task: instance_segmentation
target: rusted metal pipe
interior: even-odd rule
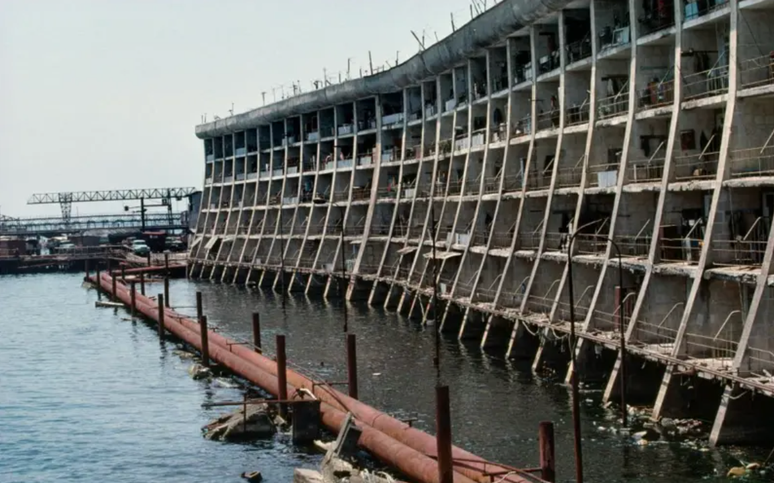
[[[163,341],[164,333],[165,319],[164,294],[158,294],[157,297],[158,319],[157,318],[158,326],[158,330],[159,338]]]
[[[348,333],[346,336],[347,348],[347,360],[348,382],[348,388],[349,396],[354,399],[358,399],[357,363],[356,341],[355,334]]]
[[[255,352],[262,353],[262,347],[260,323],[260,315],[257,311],[252,314],[252,328],[253,344]]]
[[[448,386],[436,386],[435,390],[436,394],[436,433],[437,451],[438,479],[440,483],[453,483],[452,451],[452,442],[450,408],[449,391]]]
[[[200,327],[201,345],[201,350],[202,362],[205,367],[210,367],[209,352],[207,317],[206,315],[201,315],[199,318]]]
[[[384,462],[397,468],[410,477],[424,483],[438,483],[437,463],[428,457],[436,452],[436,441],[433,437],[351,398],[329,387],[319,385],[292,370],[287,370],[287,376],[290,382],[285,389],[292,391],[303,388],[311,391],[323,401],[321,407],[324,425],[335,432],[339,430],[347,411],[352,411],[363,432],[359,444]],[[210,357],[271,393],[278,396],[277,363],[214,332],[208,332]],[[505,467],[492,463],[459,448],[453,447],[454,461],[467,461],[466,465],[457,465],[454,477],[455,483],[488,482],[489,478],[485,473]],[[201,351],[200,329],[198,324],[169,310],[170,318],[165,325],[173,333]],[[147,317],[158,321],[157,303],[146,297],[139,297],[137,309]],[[518,475],[512,474],[503,481],[516,482],[527,482]],[[120,298],[127,304],[129,294],[119,290]],[[110,282],[103,276],[101,283],[105,285]],[[234,358],[239,361],[233,365]]]
[[[287,399],[287,393],[286,389],[287,385],[286,359],[285,346],[285,336],[280,334],[276,334],[276,348],[277,374],[279,389],[278,397],[282,400]],[[279,407],[280,416],[285,420],[287,416],[287,407],[282,403]]]
[[[541,478],[547,482],[552,483],[556,482],[555,459],[554,426],[552,422],[548,421],[543,421],[539,423],[539,450],[540,460]]]

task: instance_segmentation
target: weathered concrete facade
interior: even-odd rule
[[[238,119],[199,126],[196,134],[204,140],[206,175],[196,238],[191,249],[191,276],[334,296],[345,267],[348,295],[425,319],[432,297],[434,262],[438,271],[441,328],[513,357],[532,357],[536,370],[548,364],[565,371],[569,311],[567,265],[569,235],[578,233],[572,250],[579,371],[585,378],[607,378],[606,399],[615,400],[619,387],[618,330],[623,319],[630,355],[628,390],[633,401],[653,406],[654,417],[693,415],[714,420],[712,443],[755,441],[774,437],[774,278],[772,222],[774,192],[774,3],[770,0],[715,0],[696,2],[579,0],[548,11],[434,76],[403,88],[307,111],[299,100],[284,118],[269,106]],[[526,10],[523,2],[503,1],[484,15]],[[608,238],[621,248],[624,287],[620,287],[617,251]]]

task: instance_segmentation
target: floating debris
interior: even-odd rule
[[[244,407],[240,408],[232,413],[224,415],[214,420],[202,428],[207,439],[223,441],[230,441],[270,437],[275,433],[275,429],[268,411],[268,405],[264,404],[251,404],[246,406],[246,412]]]
[[[210,369],[205,367],[200,364],[193,364],[187,369],[192,378],[196,380],[204,379],[209,377],[213,374]]]

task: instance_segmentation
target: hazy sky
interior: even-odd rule
[[[26,206],[27,197],[38,192],[176,186],[201,186],[204,166],[202,144],[193,133],[203,114],[226,116],[233,101],[237,113],[262,105],[261,91],[271,100],[273,89],[300,80],[304,89],[311,89],[311,80],[345,70],[350,57],[354,73],[367,64],[369,48],[376,63],[393,62],[399,50],[401,62],[417,52],[417,44],[410,32],[426,32],[427,38],[444,37],[450,30],[449,14],[454,11],[458,26],[468,20],[469,0],[273,0],[209,0],[0,0],[0,214],[24,216],[59,213],[57,205]],[[94,202],[75,206],[79,213],[109,213],[121,208]]]

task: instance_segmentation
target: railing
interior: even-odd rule
[[[541,219],[541,220],[537,227],[531,232],[524,233],[523,235],[521,232],[517,238],[517,242],[518,250],[538,250],[539,248],[541,236],[541,230],[544,224],[545,219]]]
[[[457,179],[449,181],[448,188],[446,192],[447,196],[455,195],[459,195],[461,193],[461,189],[463,184],[463,179]],[[437,192],[435,196],[438,196]]]
[[[774,351],[748,346],[747,353],[748,364],[746,369],[750,370],[754,376],[770,378],[770,374],[774,371]]]
[[[370,236],[385,236],[389,235],[390,231],[390,224],[372,224],[369,232]],[[400,230],[396,224],[396,231]]]
[[[574,63],[589,57],[592,55],[591,36],[589,31],[581,40],[567,44],[566,46],[567,54],[567,63]]]
[[[566,126],[571,126],[578,125],[589,122],[590,110],[589,98],[586,98],[581,104],[580,106],[572,106],[567,109],[567,122]]]
[[[737,150],[730,152],[731,177],[736,178],[756,177],[765,176],[774,176],[774,146],[770,146],[764,145],[763,147]]]
[[[382,187],[377,190],[377,197],[381,199],[393,199],[397,197],[398,189],[394,186],[388,186],[386,187]]]
[[[711,2],[685,2],[685,9],[684,22],[687,21],[692,20],[722,8],[728,5],[727,0],[715,0]]]
[[[515,122],[512,135],[517,136],[529,135],[532,131],[532,119],[531,115],[528,115],[523,118]]]
[[[573,167],[558,168],[557,173],[556,188],[579,187],[581,182],[583,171],[583,165],[586,158],[584,153],[579,159]]]
[[[646,12],[639,20],[641,27],[641,36],[644,36],[675,26],[675,21],[671,6],[664,9],[664,13],[660,14],[657,10]]]
[[[631,315],[630,312],[632,309],[631,303],[627,304],[630,299],[634,299],[638,294],[635,292],[629,292],[619,304],[617,304],[615,310],[611,313],[598,310],[594,310],[593,315],[595,323],[595,327],[608,332],[620,332],[621,316],[620,310],[622,305],[624,309],[623,318],[624,328],[628,327]]]
[[[480,174],[473,180],[468,180],[465,184],[465,196],[474,196],[479,194],[480,192],[481,179],[482,173],[478,173]]]
[[[547,129],[558,128],[560,124],[561,111],[557,109],[551,109],[551,110],[537,114],[537,130],[539,131]]]
[[[495,143],[503,142],[506,140],[507,130],[505,122],[498,125],[493,126],[489,134],[489,143]]]
[[[450,154],[452,150],[453,141],[454,140],[450,138],[448,139],[443,139],[439,141],[439,146],[441,156],[442,155]]]
[[[674,79],[672,79],[673,71],[669,69],[662,77],[659,82],[650,82],[647,87],[640,92],[639,102],[641,109],[651,109],[671,105],[674,99]]]
[[[629,82],[627,78],[627,81],[619,92],[614,95],[600,99],[597,103],[598,118],[601,120],[607,119],[628,113],[629,107]]]
[[[355,187],[352,191],[352,201],[361,200],[365,200],[369,198],[371,193],[371,187]]]
[[[629,162],[627,167],[628,175],[627,181],[632,184],[639,183],[653,182],[662,181],[664,168],[665,157],[655,157],[658,152],[658,149],[650,158],[641,160],[634,160]],[[662,142],[659,148],[665,144]]]
[[[715,265],[724,266],[753,266],[761,264],[767,247],[767,240],[757,240],[751,239],[755,229],[760,222],[764,220],[764,217],[758,217],[744,236],[738,239],[732,240],[712,240],[711,245],[715,257],[713,261]]]
[[[553,174],[552,171],[555,161],[554,157],[544,169],[539,171],[537,170],[527,175],[527,190],[538,190],[550,188],[551,179]]]
[[[515,221],[507,231],[496,231],[491,234],[490,248],[508,248],[511,246],[513,239],[513,235],[516,225]]]
[[[707,153],[703,152],[701,153],[687,156],[675,157],[675,177],[677,181],[712,179],[717,175],[718,159],[719,153],[715,152]],[[712,139],[711,137],[708,146]]]
[[[744,60],[739,63],[739,76],[741,88],[749,88],[763,86],[774,82],[774,50],[769,53],[762,56]]]
[[[735,310],[730,312],[721,326],[714,336],[688,332],[686,331],[684,337],[686,354],[689,359],[712,359],[711,363],[711,367],[715,369],[730,369],[738,346],[738,340],[741,334],[742,314],[740,310]],[[739,319],[738,329],[728,323],[733,319]]]
[[[503,182],[503,186],[502,190],[504,193],[507,192],[521,191],[524,186],[524,174],[522,170],[518,174],[512,175],[505,175]]]
[[[671,353],[671,347],[675,342],[678,331],[677,327],[682,317],[682,313],[674,312],[679,308],[684,306],[684,302],[679,302],[674,304],[658,324],[649,323],[640,317],[635,321],[635,338],[637,343],[649,345],[655,344],[662,346],[666,354]],[[678,317],[671,318],[674,313]]]
[[[338,191],[334,191],[333,194],[333,200],[334,202],[338,202],[345,201],[349,199],[349,190],[347,185],[344,190]]]
[[[727,65],[720,64],[724,58],[724,54],[721,54],[713,66],[708,70],[688,75],[683,77],[683,84],[685,91],[684,100],[691,100],[726,93],[728,90],[728,78],[729,70]]]
[[[500,180],[502,173],[502,169],[501,167],[497,174],[493,177],[487,177],[484,179],[484,183],[483,187],[484,193],[488,194],[492,193],[496,193],[500,191]]]
[[[696,228],[702,224],[696,223],[691,229],[685,237],[679,238],[662,238],[660,242],[661,262],[687,262],[693,265],[698,264],[700,256],[703,240],[698,238],[692,238],[691,236]]]

